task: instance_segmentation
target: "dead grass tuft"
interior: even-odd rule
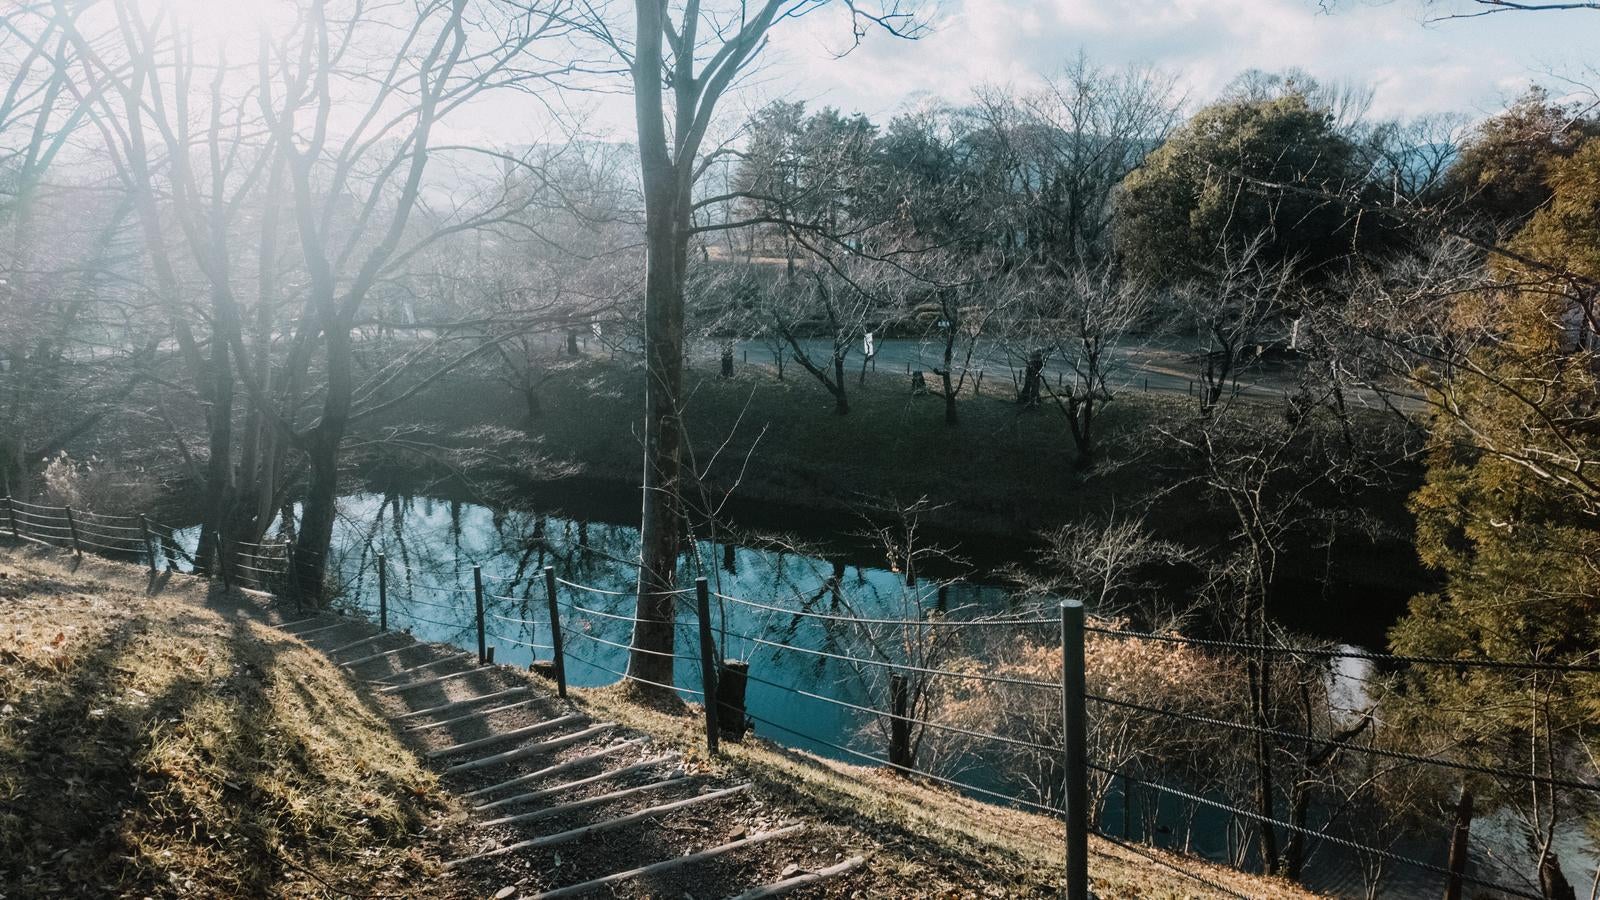
[[[418,834],[445,806],[439,786],[321,656],[269,628],[174,597],[150,597],[18,556],[0,557],[0,881],[14,898],[63,894],[276,897],[409,893],[434,870],[413,847]]]

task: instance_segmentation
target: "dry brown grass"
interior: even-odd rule
[[[849,827],[876,844],[871,866],[877,877],[876,896],[1048,897],[1057,895],[1064,856],[1064,837],[1060,820],[977,801],[933,783],[908,779],[882,768],[850,765],[791,750],[752,736],[739,743],[723,742],[723,759],[714,764],[751,780],[811,819]],[[1154,850],[1146,851],[1160,863],[1092,837],[1090,871],[1093,892],[1102,900],[1245,896],[1289,900],[1319,896],[1294,885]],[[682,750],[691,759],[704,760],[704,733],[698,707],[677,714],[637,705],[624,687],[573,691],[578,703],[597,717],[646,731]],[[1225,889],[1220,891],[1177,873],[1168,864],[1186,869]],[[950,895],[930,887],[952,883],[965,886],[963,891]]]
[[[262,897],[424,895],[433,870],[417,837],[446,805],[436,781],[395,738],[324,657],[239,611],[206,607],[205,585],[179,577],[157,596],[147,596],[125,566],[84,561],[75,573],[42,552],[0,553],[0,886],[5,897],[106,896]]]

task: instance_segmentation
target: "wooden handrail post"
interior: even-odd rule
[[[716,649],[711,627],[708,583],[706,578],[702,576],[695,581],[702,680],[706,735],[708,752],[714,755],[719,752],[719,738],[717,688]]]
[[[563,698],[567,697],[567,682],[564,664],[564,648],[558,601],[556,579],[553,566],[548,565],[543,568],[547,595],[548,611],[551,630],[551,641],[554,667],[559,697]]]
[[[148,518],[144,513],[140,513],[139,518],[143,540],[149,563],[149,571],[152,576],[157,575],[157,555]]]
[[[386,554],[380,552],[376,558],[377,562],[378,588],[379,594],[378,598],[379,608],[380,630],[387,631],[387,579]]]
[[[891,716],[890,723],[890,737],[889,760],[894,767],[909,770],[914,764],[910,740],[909,701],[909,691],[904,676],[899,673],[890,673],[889,680]]]
[[[476,620],[478,659],[479,664],[483,665],[487,660],[483,590],[482,583],[481,566],[473,565],[473,572]]]
[[[13,498],[8,494],[5,499],[8,517],[10,526],[14,539],[20,541],[21,537],[15,505]]]
[[[1085,696],[1084,609],[1080,600],[1066,600],[1060,604],[1063,663],[1062,683],[1064,732],[1063,743],[1066,855],[1064,896],[1069,900],[1088,900],[1088,848],[1087,725]]]
[[[82,547],[77,526],[73,512],[70,506],[63,507],[68,526],[74,553],[81,558],[82,554]]]

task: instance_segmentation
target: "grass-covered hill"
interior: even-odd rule
[[[179,576],[158,595],[147,595],[127,567],[85,561],[77,574],[0,555],[0,895],[9,898],[60,896],[272,897],[428,894],[427,827],[444,810],[444,794],[328,660],[305,645],[222,605],[205,606],[206,584]]]

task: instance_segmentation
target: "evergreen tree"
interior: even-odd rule
[[[1596,283],[1600,281],[1600,139],[1590,139],[1574,156],[1551,164],[1550,201],[1516,236],[1509,248],[1526,262],[1496,268],[1493,288],[1463,299],[1454,311],[1459,339],[1473,347],[1450,372],[1433,373],[1426,382],[1436,406],[1426,483],[1413,499],[1421,558],[1445,577],[1443,590],[1414,598],[1408,614],[1391,632],[1392,649],[1403,654],[1561,664],[1594,664],[1600,644],[1600,434],[1600,355],[1596,351]],[[1592,674],[1422,665],[1397,678],[1395,704],[1401,720],[1468,761],[1537,777],[1595,780],[1596,726],[1600,726],[1600,676]],[[1514,779],[1471,777],[1467,785],[1490,809],[1508,812],[1528,843],[1530,871],[1547,897],[1571,897],[1554,845],[1561,832],[1596,812],[1593,793]]]

